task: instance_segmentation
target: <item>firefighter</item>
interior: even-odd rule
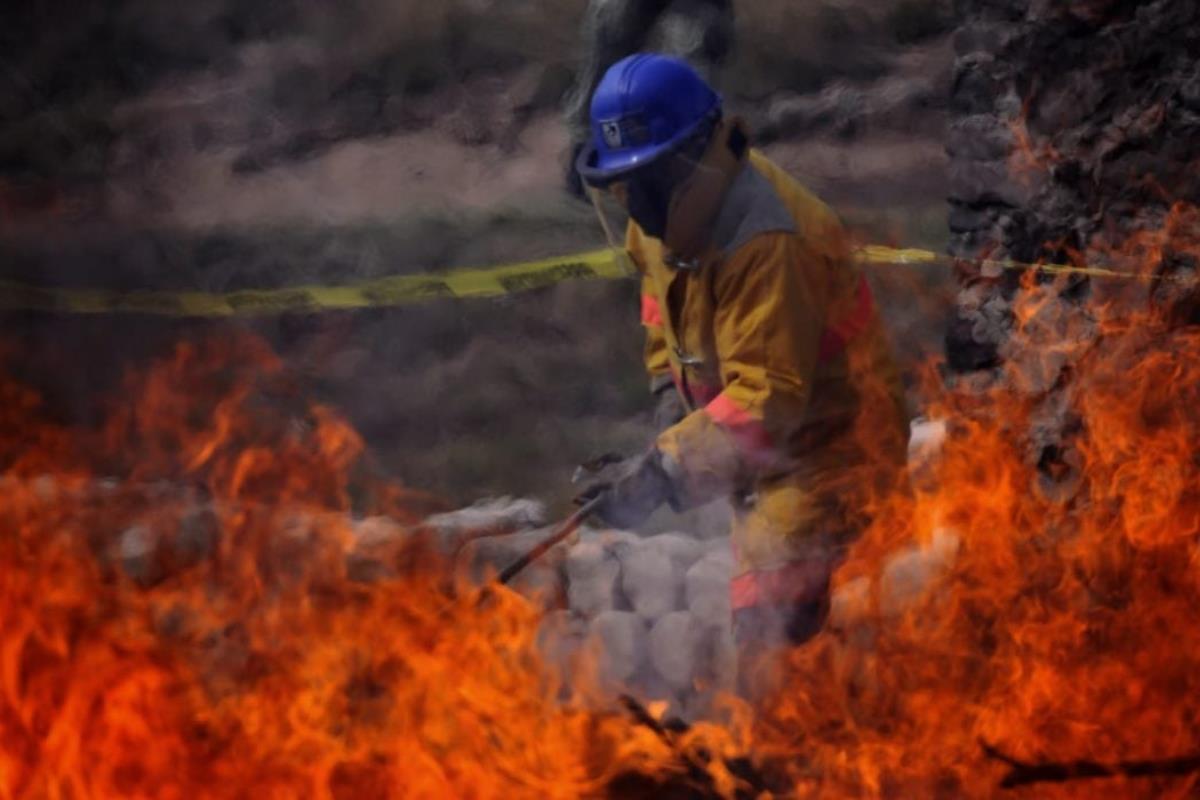
[[[732,0],[590,0],[584,19],[582,36],[584,56],[580,64],[576,86],[567,99],[565,114],[571,145],[567,171],[567,190],[578,196],[584,195],[578,174],[574,168],[575,159],[590,135],[589,112],[590,100],[602,76],[619,59],[643,49],[651,33],[657,29],[665,49],[687,60],[711,82],[728,56],[734,39],[734,20]]]
[[[845,549],[867,523],[871,500],[899,486],[908,430],[902,389],[868,284],[851,255],[846,235],[834,212],[749,144],[743,122],[725,117],[719,96],[684,60],[640,53],[617,62],[602,78],[591,104],[592,137],[576,164],[602,211],[611,197],[629,214],[625,246],[642,279],[641,318],[646,333],[645,364],[661,405],[682,408],[647,451],[623,465],[617,477],[587,488],[579,501],[600,497],[599,516],[614,527],[635,528],[664,503],[680,511],[725,496],[734,508],[731,536],[737,568],[730,587],[734,630],[742,657],[811,638],[823,624],[831,573]]]

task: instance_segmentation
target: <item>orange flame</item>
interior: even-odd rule
[[[280,363],[254,341],[233,344],[181,345],[173,359],[128,384],[128,402],[98,436],[59,429],[37,421],[35,399],[15,386],[2,386],[5,478],[0,485],[0,595],[5,623],[0,638],[0,797],[573,797],[596,793],[621,771],[672,762],[674,747],[620,715],[590,712],[539,662],[535,642],[539,613],[520,596],[498,589],[486,595],[447,586],[447,573],[414,531],[388,565],[395,578],[355,582],[346,570],[353,544],[346,477],[362,443],[329,409],[306,404],[291,394]],[[206,546],[196,530],[207,518],[214,531],[211,550],[189,559],[185,551]],[[119,483],[99,480],[99,469],[123,469]],[[383,511],[411,526],[398,505]]]
[[[1200,570],[1200,331],[1172,326],[1151,307],[1117,303],[1054,318],[1052,296],[1032,291],[1017,315],[1030,358],[1069,354],[1054,367],[1070,373],[1051,395],[1031,391],[1017,364],[982,394],[938,393],[933,411],[953,429],[933,479],[871,501],[874,520],[837,576],[835,621],[816,640],[786,656],[783,687],[749,719],[702,724],[675,738],[595,703],[583,663],[573,675],[556,675],[537,654],[538,608],[513,592],[457,584],[424,540],[402,490],[362,491],[355,473],[363,442],[334,412],[301,397],[278,360],[256,341],[184,343],[173,358],[128,381],[123,402],[100,432],[69,430],[43,422],[32,393],[0,381],[0,609],[0,798],[321,797],[572,797],[604,795],[628,772],[686,781],[726,798],[765,788],[797,796],[994,796],[1011,765],[991,758],[985,744],[1023,762],[1151,761],[1200,753]],[[1037,796],[1189,796],[1198,780],[1182,774],[1067,782],[1040,787]],[[404,531],[367,578],[350,569],[359,549],[351,511],[389,515]],[[1048,416],[1068,429],[1052,469],[1028,446],[1029,432]],[[742,782],[728,764],[749,752],[765,777],[757,788]],[[1178,230],[1140,254],[1191,247]]]
[[[1195,624],[1200,590],[1200,330],[1176,325],[1147,300],[1143,283],[1105,290],[1088,306],[1061,302],[1061,285],[1037,285],[1030,275],[1016,312],[1014,359],[984,393],[954,394],[934,389],[933,415],[950,421],[952,430],[935,477],[912,498],[890,497],[837,576],[843,615],[815,643],[789,655],[787,687],[761,709],[755,752],[781,757],[800,796],[994,796],[1005,779],[1019,785],[1035,772],[1028,765],[1089,765],[1111,776],[1083,783],[1061,776],[1036,796],[1192,796],[1200,782],[1200,727],[1196,727],[1200,631]],[[1088,253],[1148,275],[1160,269],[1165,253],[1195,253],[1196,212],[1176,206],[1163,230],[1127,237],[1117,247],[1097,239]],[[1053,464],[1031,442],[1046,425],[1060,429]],[[896,586],[917,567],[921,573],[919,597],[898,600]],[[1140,777],[1122,773],[1131,761],[1150,765]],[[1028,381],[1029,370],[1041,369],[1048,381]],[[1181,760],[1155,773],[1156,762]]]

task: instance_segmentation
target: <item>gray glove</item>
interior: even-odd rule
[[[654,420],[655,429],[660,432],[677,424],[688,414],[688,410],[674,382],[668,378],[656,378],[651,384],[651,391],[655,399]]]
[[[655,447],[646,453],[610,466],[604,470],[605,474],[597,479],[575,498],[575,504],[583,505],[597,498],[602,498],[593,514],[614,528],[629,529],[638,527],[657,509],[665,503],[672,502],[674,493],[672,483],[663,466],[663,456]]]

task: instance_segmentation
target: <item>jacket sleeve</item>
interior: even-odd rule
[[[792,233],[767,233],[754,238],[721,265],[715,280],[716,307],[714,322],[715,343],[720,366],[723,391],[705,407],[694,412],[660,435],[658,442],[677,487],[679,507],[688,507],[732,491],[745,477],[782,467],[786,442],[803,426],[825,323],[827,265],[820,263],[822,257]]]
[[[626,242],[627,252],[641,275],[641,323],[645,332],[643,359],[649,377],[651,393],[658,393],[673,384],[668,348],[664,331],[664,312],[645,268],[645,257],[641,248],[641,241],[631,223]]]
[[[667,344],[663,328],[664,320],[658,299],[649,283],[647,278],[643,277],[642,282],[641,307],[641,321],[645,332],[644,361],[650,380],[651,391],[657,392],[673,383]]]

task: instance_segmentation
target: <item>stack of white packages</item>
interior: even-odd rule
[[[717,693],[731,690],[735,679],[735,654],[730,627],[728,584],[733,566],[727,539],[700,541],[682,534],[670,533],[643,538],[621,531],[588,531],[567,552],[564,563],[567,609],[548,615],[541,639],[549,660],[568,673],[594,667],[596,680],[587,680],[611,697],[625,692],[645,702],[666,703],[666,714],[690,721],[704,716]]]

